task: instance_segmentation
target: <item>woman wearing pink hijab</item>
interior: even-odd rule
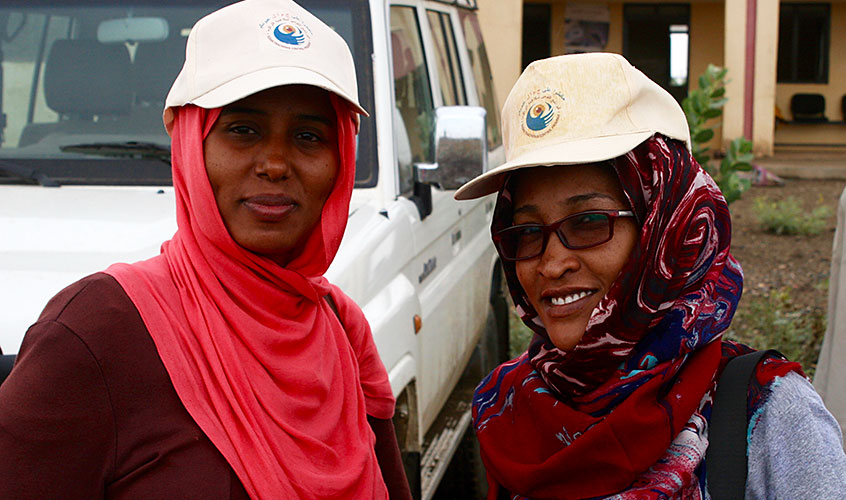
[[[391,421],[395,400],[362,310],[322,276],[336,254],[344,232],[354,180],[357,115],[367,113],[359,106],[352,56],[342,38],[311,14],[289,0],[249,0],[223,8],[198,21],[188,39],[185,64],[167,97],[164,120],[171,137],[178,230],[156,258],[133,264],[117,264],[75,283],[55,296],[26,335],[16,366],[0,392],[0,483],[5,498],[120,499],[156,498],[369,499],[410,498]]]

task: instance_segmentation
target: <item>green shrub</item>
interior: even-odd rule
[[[713,178],[722,192],[728,205],[739,198],[751,185],[751,179],[739,176],[737,172],[753,170],[751,162],[754,158],[752,151],[752,143],[744,138],[735,138],[730,144],[718,168],[713,167],[706,163],[706,169]]]
[[[715,136],[714,129],[718,127],[719,123],[713,126],[705,126],[708,122],[721,116],[723,107],[727,101],[724,84],[727,70],[710,64],[704,74],[700,76],[698,82],[699,88],[690,90],[687,97],[682,101],[682,107],[686,115],[690,131],[692,146],[692,155],[704,168],[710,160],[709,148],[705,145]]]
[[[776,349],[793,361],[797,361],[801,363],[806,374],[812,377],[814,373],[826,327],[826,316],[824,308],[801,308],[793,303],[789,289],[785,287],[763,295],[744,295],[728,333],[727,337],[749,345],[757,349]]]
[[[804,211],[795,198],[791,197],[778,201],[770,201],[762,197],[757,197],[754,201],[753,209],[761,224],[764,231],[781,235],[816,235],[821,233],[825,227],[827,220],[831,215],[831,208],[821,204],[810,212]]]
[[[741,197],[742,193],[750,187],[751,181],[738,175],[738,172],[752,170],[751,162],[754,158],[751,142],[742,137],[736,138],[731,142],[722,161],[717,165],[712,164],[709,149],[706,145],[715,135],[714,131],[720,124],[719,122],[712,126],[705,125],[722,116],[722,109],[728,99],[724,97],[727,69],[709,65],[705,72],[698,80],[699,88],[691,90],[688,95],[681,103],[687,119],[691,135],[692,149],[691,153],[696,160],[714,179],[729,204]]]

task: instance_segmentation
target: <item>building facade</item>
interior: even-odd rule
[[[846,149],[846,56],[846,31],[837,28],[846,26],[846,1],[715,0],[632,2],[604,2],[593,0],[477,0],[501,104],[525,64],[538,58],[588,50],[600,50],[621,53],[680,100],[698,84],[698,78],[710,64],[728,68],[727,99],[721,125],[716,131],[714,146],[721,147],[740,135],[752,140],[756,156],[770,156],[778,149],[803,148]]]

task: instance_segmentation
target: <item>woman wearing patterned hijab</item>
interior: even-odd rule
[[[167,97],[164,121],[172,140],[172,163],[178,230],[157,257],[133,264],[117,264],[75,283],[54,297],[24,340],[16,366],[0,392],[0,487],[3,498],[108,499],[366,499],[411,498],[391,421],[395,399],[362,310],[323,276],[338,250],[345,229],[354,182],[356,129],[360,113],[352,54],[339,34],[290,0],[248,0],[225,7],[199,20],[188,37],[185,65]]]
[[[462,186],[455,198],[466,199],[498,192],[491,228],[517,312],[535,334],[525,354],[496,368],[476,389],[473,404],[474,423],[488,475],[490,499],[708,499],[708,465],[705,460],[713,398],[722,369],[730,359],[753,349],[724,339],[742,291],[742,270],[730,253],[731,224],[727,206],[717,186],[690,155],[686,117],[671,96],[616,54],[567,55],[536,62],[527,68],[510,93],[502,114],[507,163]],[[748,397],[748,471],[745,498],[843,498],[846,493],[846,465],[839,428],[795,363],[770,355],[756,367]]]

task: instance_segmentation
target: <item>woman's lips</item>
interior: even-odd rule
[[[261,221],[266,222],[277,222],[283,219],[297,206],[293,199],[285,195],[257,195],[245,199],[242,203],[245,208],[255,217]]]
[[[542,302],[545,307],[547,315],[552,318],[559,318],[566,317],[579,312],[587,305],[597,291],[594,289],[581,289],[577,290],[557,291],[548,291],[543,293]]]

